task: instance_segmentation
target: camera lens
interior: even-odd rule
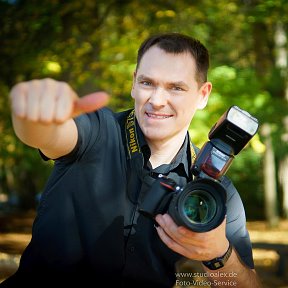
[[[183,200],[183,209],[182,214],[186,217],[188,221],[194,224],[206,224],[212,220],[215,216],[217,210],[215,198],[209,193],[205,191],[201,190],[195,190],[191,193],[187,194],[185,198]]]
[[[195,232],[204,232],[212,230],[221,224],[225,217],[226,211],[226,190],[220,183],[210,179],[201,178],[194,181],[189,182],[182,191],[174,196],[169,206],[168,212],[177,225],[186,227]]]

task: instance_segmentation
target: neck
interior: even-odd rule
[[[147,142],[151,151],[151,155],[149,159],[153,169],[163,164],[167,164],[171,163],[171,162],[177,154],[183,144],[187,132],[186,131],[180,135],[179,134],[172,138],[167,141],[152,141],[148,139],[146,139]]]

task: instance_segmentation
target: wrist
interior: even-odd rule
[[[202,264],[206,267],[211,270],[216,270],[221,268],[225,266],[226,263],[230,257],[232,253],[233,248],[230,242],[227,250],[222,256],[218,257],[215,258],[207,261],[202,261]]]

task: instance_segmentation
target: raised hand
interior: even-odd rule
[[[107,104],[109,97],[105,92],[98,92],[79,98],[72,88],[67,83],[49,79],[43,79],[19,83],[12,88],[10,94],[12,113],[13,126],[16,134],[21,141],[30,146],[40,149],[48,157],[54,159],[67,154],[75,147],[78,137],[78,133],[76,125],[72,118],[76,117],[83,113],[91,112],[101,108]]]
[[[79,98],[75,92],[67,83],[58,81],[51,79],[44,79],[42,80],[34,80],[17,84],[11,90],[10,95],[12,111],[13,115],[23,119],[41,123],[62,123],[69,119],[84,113],[91,112],[101,108],[108,103],[109,96],[104,92],[98,92],[87,95],[83,97]]]

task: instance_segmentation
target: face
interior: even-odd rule
[[[199,85],[195,79],[196,66],[194,58],[188,53],[178,54],[177,55],[168,53],[157,47],[153,46],[144,54],[137,71],[134,75],[133,85],[131,94],[135,101],[135,114],[141,129],[143,132],[147,141],[158,142],[164,142],[176,137],[184,137],[192,119],[197,109],[203,109],[206,105],[212,86],[209,82]]]

